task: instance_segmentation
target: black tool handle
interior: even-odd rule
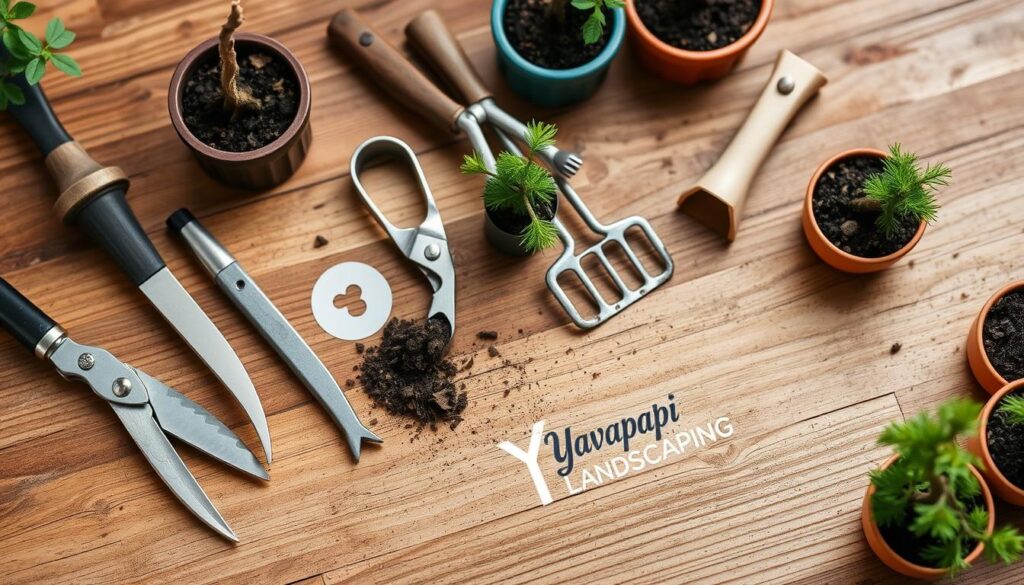
[[[20,343],[28,349],[33,352],[44,334],[56,325],[54,321],[5,280],[0,277],[0,325],[7,331]]]
[[[81,195],[79,203],[61,208],[65,221],[78,225],[98,244],[110,254],[121,269],[138,286],[164,267],[164,262],[127,204],[125,196],[126,182],[111,182],[110,187],[101,187]],[[18,106],[10,104],[7,109],[25,130],[45,157],[49,157],[53,150],[73,140],[57,118],[39,85],[30,86],[22,75],[14,75],[13,80],[25,93],[25,104]],[[64,157],[62,164],[47,164],[53,179],[64,191],[62,198],[70,191],[81,187],[80,179],[92,173],[106,170],[75,144],[73,156]]]

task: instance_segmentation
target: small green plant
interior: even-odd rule
[[[923,221],[930,223],[936,219],[939,206],[933,196],[938,187],[947,185],[952,171],[943,164],[921,168],[915,154],[902,151],[899,142],[889,146],[889,154],[883,161],[883,171],[869,176],[863,188],[864,196],[851,201],[854,208],[861,211],[878,213],[876,224],[888,239],[896,235],[902,219],[909,218],[916,223]]]
[[[81,67],[71,56],[57,51],[67,48],[75,38],[75,34],[66,28],[60,18],[54,18],[49,21],[42,40],[13,22],[29,18],[35,11],[36,5],[23,1],[10,4],[10,0],[0,0],[0,35],[5,51],[0,53],[0,110],[5,110],[9,104],[20,105],[24,103],[25,98],[21,88],[9,81],[14,76],[23,73],[28,84],[35,85],[43,78],[47,63],[52,63],[57,69],[70,76],[81,76]]]
[[[607,19],[604,10],[612,10],[624,7],[625,0],[552,0],[548,3],[547,13],[549,18],[557,22],[560,26],[564,26],[566,19],[566,12],[570,3],[573,8],[582,11],[591,11],[589,16],[580,29],[584,43],[589,45],[597,42],[601,39]]]
[[[876,490],[871,499],[873,517],[880,527],[901,526],[928,543],[920,552],[922,558],[954,575],[970,566],[963,560],[976,543],[983,543],[985,558],[991,562],[1015,563],[1024,551],[1024,537],[1014,527],[1004,526],[987,534],[988,513],[984,505],[975,505],[974,499],[981,495],[981,487],[969,466],[981,466],[980,461],[959,445],[958,438],[975,433],[981,406],[971,400],[955,399],[940,406],[934,418],[923,412],[908,421],[891,423],[880,436],[879,443],[893,447],[900,457],[888,468],[871,471],[870,479]]]
[[[536,162],[536,152],[554,144],[557,126],[533,121],[527,124],[526,143],[528,152],[523,156],[504,151],[498,154],[493,171],[488,169],[482,157],[476,151],[471,155],[466,155],[460,168],[461,172],[468,175],[483,175],[487,177],[483,192],[484,206],[491,211],[509,211],[515,214],[528,217],[529,221],[521,234],[521,241],[524,248],[531,253],[553,246],[558,240],[557,230],[551,221],[538,216],[538,208],[550,207],[556,196],[556,184],[549,170]]]
[[[1016,395],[1010,395],[1003,398],[998,408],[1000,412],[1006,415],[1006,420],[1012,425],[1024,425],[1024,396]]]

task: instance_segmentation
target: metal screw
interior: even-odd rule
[[[781,94],[786,95],[790,94],[795,88],[795,81],[792,77],[788,76],[784,76],[779,79],[777,85],[777,89]]]
[[[439,258],[441,252],[439,247],[437,244],[431,243],[424,248],[424,253],[425,257],[429,260],[435,260]]]
[[[363,32],[359,37],[359,42],[361,46],[366,47],[370,46],[374,41],[374,37],[373,33],[369,32]]]
[[[113,394],[118,397],[125,397],[132,391],[132,384],[130,380],[123,377],[119,377],[113,382],[112,389]]]
[[[93,355],[89,353],[84,353],[79,356],[77,363],[79,368],[86,371],[94,367],[95,363],[95,359]]]

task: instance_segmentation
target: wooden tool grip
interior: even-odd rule
[[[359,18],[355,11],[345,8],[333,17],[328,27],[328,35],[331,43],[370,73],[387,92],[407,106],[432,118],[436,123],[453,132],[457,131],[455,122],[464,109],[452,100],[435,86],[396,49],[390,45]]]
[[[406,34],[411,43],[425,60],[454,88],[467,104],[476,103],[492,95],[471,63],[461,46],[448,29],[440,15],[434,9],[429,9],[412,20],[406,27]]]

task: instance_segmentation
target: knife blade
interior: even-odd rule
[[[187,209],[180,209],[168,218],[168,226],[183,237],[222,290],[243,313],[326,410],[333,421],[345,435],[352,457],[359,462],[362,440],[379,443],[384,441],[363,425],[347,400],[344,393],[326,367],[309,346],[236,260],[201,224]]]

